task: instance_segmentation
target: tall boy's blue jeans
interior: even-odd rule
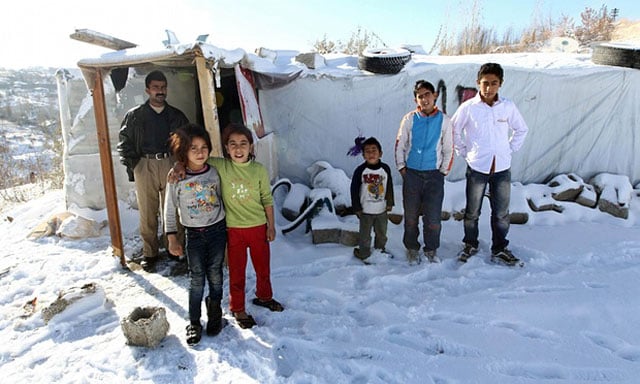
[[[464,237],[463,242],[478,248],[479,244],[478,238],[479,234],[478,226],[478,222],[481,211],[482,203],[487,185],[489,186],[489,198],[491,210],[491,218],[492,244],[491,249],[493,253],[498,252],[506,248],[509,242],[506,238],[508,233],[510,224],[509,213],[511,181],[511,174],[510,169],[492,174],[484,174],[467,167],[466,174],[466,204],[464,220]]]
[[[221,302],[223,291],[223,266],[227,237],[225,219],[217,223],[203,228],[186,228],[186,251],[190,277],[189,296],[189,316],[191,324],[200,324],[201,310],[204,289],[205,277],[208,283],[211,302]]]
[[[438,249],[440,245],[442,205],[444,194],[444,175],[438,170],[420,171],[408,168],[403,178],[403,187],[404,227],[403,243],[406,249],[413,250],[420,250],[418,239],[419,232],[418,225],[422,214],[424,251],[433,251]]]

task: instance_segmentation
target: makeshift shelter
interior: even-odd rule
[[[110,210],[110,229],[114,237],[118,200],[135,207],[134,187],[127,179],[124,167],[118,163],[115,151],[121,119],[128,109],[144,101],[144,77],[151,69],[162,69],[168,77],[168,102],[182,109],[190,120],[206,127],[214,142],[213,155],[221,155],[220,130],[228,121],[241,120],[256,134],[258,159],[268,167],[272,180],[285,177],[295,182],[308,182],[307,167],[322,159],[350,174],[363,158],[345,155],[358,136],[376,136],[383,146],[383,161],[392,164],[395,138],[401,116],[415,108],[412,91],[415,80],[425,79],[437,86],[438,106],[452,116],[459,104],[475,93],[476,73],[481,63],[498,62],[505,68],[505,82],[500,92],[518,105],[530,129],[523,148],[513,157],[512,180],[524,183],[544,182],[559,174],[574,173],[586,179],[602,172],[627,175],[634,184],[640,181],[640,72],[636,69],[592,64],[589,54],[509,54],[448,57],[430,56],[416,52],[397,74],[376,74],[359,69],[358,57],[341,55],[323,57],[317,54],[261,49],[254,54],[241,49],[227,50],[208,44],[202,36],[193,43],[180,44],[170,32],[163,48],[148,50],[140,47],[120,49],[97,58],[80,60],[78,64],[91,94],[78,108],[69,104],[71,77],[62,70],[58,76],[63,133],[65,141],[65,188],[68,205]],[[464,160],[456,158],[449,179],[455,181],[464,178]],[[609,151],[623,152],[625,156],[608,157]],[[401,178],[396,171],[394,181],[401,184]]]
[[[72,77],[65,71],[59,71],[57,76],[60,99],[60,109],[64,141],[65,186],[67,203],[96,209],[107,208],[115,253],[123,256],[118,209],[118,195],[132,206],[136,205],[135,188],[123,177],[112,152],[117,144],[120,122],[126,111],[144,101],[144,78],[151,70],[160,68],[168,78],[170,103],[184,111],[190,121],[203,125],[212,137],[212,156],[222,156],[220,128],[235,120],[242,122],[253,130],[255,137],[257,159],[267,167],[273,179],[278,173],[272,132],[264,128],[256,96],[253,72],[240,65],[247,55],[243,50],[227,51],[205,43],[206,36],[201,36],[192,44],[180,44],[170,31],[164,49],[148,51],[138,49],[135,44],[88,30],[79,30],[71,36],[76,39],[117,49],[113,54],[106,54],[97,59],[85,59],[77,63],[93,98],[85,100],[78,113],[78,118],[72,121],[68,80]],[[265,88],[289,81],[300,73],[299,67],[279,72],[273,71],[262,79]],[[94,110],[95,130],[90,128],[93,124],[87,108]],[[99,159],[102,181],[96,171]],[[105,193],[98,193],[101,185]],[[90,134],[97,131],[97,137]],[[100,157],[95,157],[97,149]]]

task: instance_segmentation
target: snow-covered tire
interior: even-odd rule
[[[405,49],[391,49],[385,48],[383,49],[368,49],[362,52],[358,60],[358,65],[360,69],[379,74],[395,74],[399,72],[411,58],[411,52]]]
[[[640,47],[635,47],[623,44],[600,44],[593,47],[592,62],[596,64],[617,66],[640,69]]]

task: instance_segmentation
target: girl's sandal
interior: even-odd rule
[[[239,312],[234,312],[233,315],[240,328],[245,329],[247,329],[251,328],[257,324],[252,316],[247,314],[244,316],[239,315]]]
[[[280,303],[273,299],[267,300],[268,301],[263,301],[258,298],[254,298],[252,302],[255,305],[267,308],[271,311],[276,312],[281,312],[285,309],[284,308]]]

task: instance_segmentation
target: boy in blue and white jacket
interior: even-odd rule
[[[407,251],[407,258],[410,264],[420,263],[420,244],[418,240],[418,228],[419,216],[423,216],[423,230],[424,254],[430,262],[439,262],[436,252],[440,244],[441,222],[441,214],[444,195],[444,178],[452,168],[454,151],[452,127],[449,117],[439,110],[435,104],[438,96],[433,85],[425,80],[418,80],[413,91],[417,109],[405,115],[401,121],[396,139],[395,154],[396,166],[403,178],[404,233],[403,242]]]

